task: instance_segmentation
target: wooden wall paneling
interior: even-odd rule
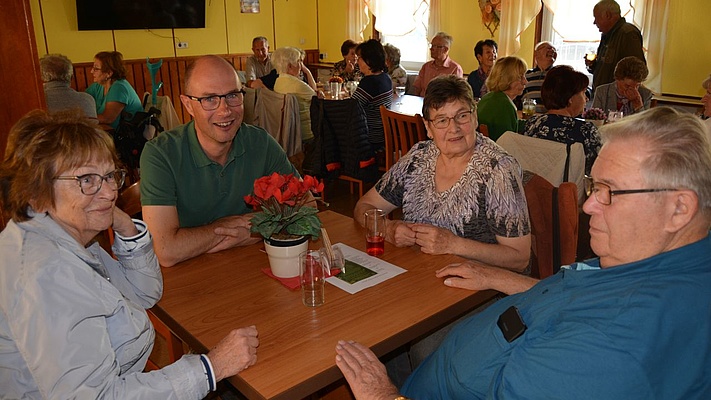
[[[180,60],[172,60],[169,64],[169,76],[171,92],[171,99],[177,114],[181,121],[186,122],[190,120],[190,116],[185,109],[184,109],[180,100],[180,95],[183,89],[183,79],[186,67],[188,62]]]
[[[3,0],[0,4],[0,61],[0,91],[4,96],[5,100],[0,108],[0,159],[4,158],[10,128],[23,116],[28,112],[34,109],[46,109],[45,97],[40,74],[39,59],[35,37],[29,0]]]

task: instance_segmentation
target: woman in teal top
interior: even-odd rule
[[[121,113],[125,111],[134,114],[139,111],[144,111],[139,97],[134,89],[126,80],[126,69],[123,63],[123,58],[121,52],[100,52],[95,55],[92,73],[94,83],[85,90],[95,99],[97,110],[97,116],[100,124],[106,128],[118,129]]]
[[[486,81],[489,92],[479,102],[477,106],[477,115],[479,123],[487,125],[490,139],[496,141],[505,131],[522,132],[526,122],[518,119],[517,111],[512,99],[522,94],[527,82],[525,76],[527,66],[524,60],[515,56],[508,56],[496,60]]]

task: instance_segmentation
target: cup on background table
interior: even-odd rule
[[[522,114],[524,119],[527,119],[534,115],[536,111],[536,101],[535,99],[525,98],[524,100],[523,98],[522,109]]]
[[[330,82],[330,90],[332,99],[338,99],[340,98],[341,86],[342,84],[338,82]]]
[[[300,272],[300,280],[303,304],[309,307],[317,307],[323,305],[325,301],[325,280],[330,274],[330,264],[328,258],[322,250],[308,250],[300,254],[299,258]]]
[[[608,115],[607,122],[610,123],[617,121],[623,118],[624,114],[622,111],[609,111]]]
[[[381,256],[384,252],[384,248],[386,229],[386,214],[383,210],[377,209],[366,210],[364,214],[365,225],[366,229],[366,253],[372,256]]]

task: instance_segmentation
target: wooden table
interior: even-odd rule
[[[204,352],[215,345],[233,328],[256,325],[260,340],[257,364],[230,379],[232,384],[250,399],[301,399],[343,378],[335,363],[335,347],[339,339],[359,341],[381,356],[440,327],[494,297],[497,292],[489,291],[474,292],[446,287],[435,275],[435,270],[449,263],[462,260],[454,256],[433,256],[424,254],[417,248],[397,248],[386,242],[384,259],[409,271],[376,286],[351,295],[331,285],[326,285],[326,303],[317,309],[302,305],[300,291],[291,291],[260,271],[269,264],[260,244],[200,256],[164,270],[164,295],[154,311],[168,326],[196,352]],[[331,211],[319,213],[333,243],[341,242],[360,250],[365,251],[364,230],[351,219]],[[308,244],[313,250],[322,247],[319,241]]]
[[[423,98],[418,96],[410,95],[405,95],[400,98],[393,94],[393,101],[390,110],[398,112],[403,114],[412,115],[418,114],[423,115],[422,106],[423,108]],[[403,104],[396,104],[400,102]]]

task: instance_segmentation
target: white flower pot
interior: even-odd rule
[[[284,240],[268,239],[264,240],[265,249],[269,258],[270,267],[273,275],[280,278],[290,278],[299,276],[299,255],[308,249],[308,237],[304,236],[297,239],[282,241]]]

